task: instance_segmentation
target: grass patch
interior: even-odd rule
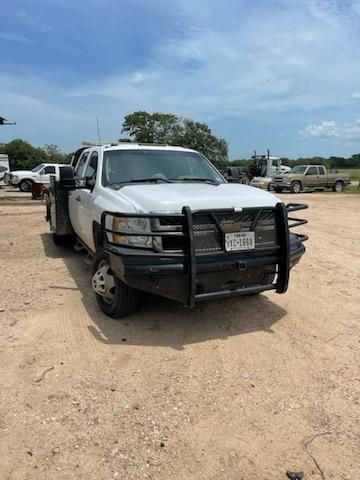
[[[348,187],[347,185],[341,193],[346,194],[360,194],[360,189],[358,185],[349,185]],[[335,191],[334,193],[336,193]]]
[[[336,168],[331,171],[334,173],[336,172],[341,173],[348,174],[350,175],[352,180],[360,180],[360,168]]]

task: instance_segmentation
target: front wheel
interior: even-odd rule
[[[137,310],[139,303],[139,292],[128,286],[117,277],[112,271],[108,257],[103,253],[99,253],[94,257],[93,269],[92,286],[96,296],[97,301],[102,311],[108,316],[117,319],[133,313]]]
[[[291,183],[291,188],[290,186],[291,193],[298,194],[301,192],[302,187],[301,182],[297,181],[295,181]]]
[[[29,181],[23,180],[19,185],[20,190],[23,192],[30,192],[31,188],[31,183]]]
[[[338,192],[338,193],[342,191],[344,186],[342,181],[336,181],[332,188],[334,192]]]

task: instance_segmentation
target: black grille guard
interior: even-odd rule
[[[139,247],[123,245],[109,241],[107,233],[125,236],[160,237],[180,237],[185,238],[186,251],[181,253],[156,252],[151,250],[150,255],[173,258],[179,257],[188,259],[189,288],[187,305],[191,307],[200,295],[196,295],[196,284],[197,268],[193,221],[193,214],[206,214],[211,216],[216,226],[220,230],[225,245],[225,232],[217,218],[217,214],[235,213],[236,209],[214,209],[192,210],[189,206],[184,206],[181,213],[176,214],[162,213],[123,213],[107,211],[102,213],[101,222],[101,238],[102,248],[109,253],[119,254],[118,248],[122,246],[133,250],[135,254]],[[297,211],[307,209],[307,204],[290,203],[286,205],[280,202],[274,207],[264,207],[268,210],[273,208],[275,215],[275,222],[277,234],[278,250],[278,269],[276,283],[272,286],[264,287],[264,290],[275,289],[277,293],[285,293],[288,287],[290,271],[290,238],[289,233],[290,229],[309,223],[304,219],[291,217],[287,214]],[[182,221],[184,228],[180,231],[175,231],[171,226],[167,227],[162,226],[161,230],[148,232],[138,231],[121,232],[106,227],[106,216],[125,218],[164,219],[171,218]],[[309,239],[307,235],[296,233],[298,242],[303,242]],[[261,207],[252,207],[245,210],[261,210]],[[248,287],[249,294],[255,287]]]

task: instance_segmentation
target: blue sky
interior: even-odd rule
[[[83,139],[96,138],[96,115],[100,118],[102,138],[112,140],[120,137],[123,116],[135,110],[171,112],[208,123],[215,133],[228,139],[231,158],[248,157],[253,149],[264,151],[267,147],[276,155],[294,157],[309,155],[350,155],[360,151],[360,0],[167,0],[1,0],[0,13],[0,115],[18,122],[15,127],[0,127],[0,142],[22,137],[37,145],[54,142],[66,151],[74,150]]]

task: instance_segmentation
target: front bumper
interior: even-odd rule
[[[250,185],[251,186],[266,190],[268,190],[270,189],[271,179],[265,178],[261,178],[263,177],[257,178],[256,177],[251,180]]]
[[[275,207],[277,220],[278,244],[271,248],[263,248],[245,251],[229,252],[223,252],[213,255],[196,255],[194,247],[194,240],[192,226],[192,213],[188,207],[184,207],[183,211],[188,227],[188,250],[183,254],[157,254],[153,252],[140,252],[133,248],[114,246],[107,241],[104,215],[102,224],[103,232],[103,247],[109,254],[112,271],[123,281],[131,287],[152,293],[172,299],[190,307],[199,301],[232,296],[254,294],[269,290],[276,290],[278,294],[287,291],[290,269],[298,262],[305,251],[303,242],[308,238],[304,235],[289,233],[289,228],[305,223],[305,220],[292,219],[288,218],[288,212],[308,207],[303,205],[294,207],[294,203],[287,207],[280,203]],[[289,220],[294,220],[295,224],[288,224]]]
[[[275,190],[279,189],[283,190],[290,189],[291,183],[290,181],[281,181],[281,182],[272,180],[274,181],[271,181],[269,186],[270,190]]]
[[[8,185],[15,187],[16,187],[20,184],[21,180],[17,177],[14,178],[10,177],[8,181]]]

